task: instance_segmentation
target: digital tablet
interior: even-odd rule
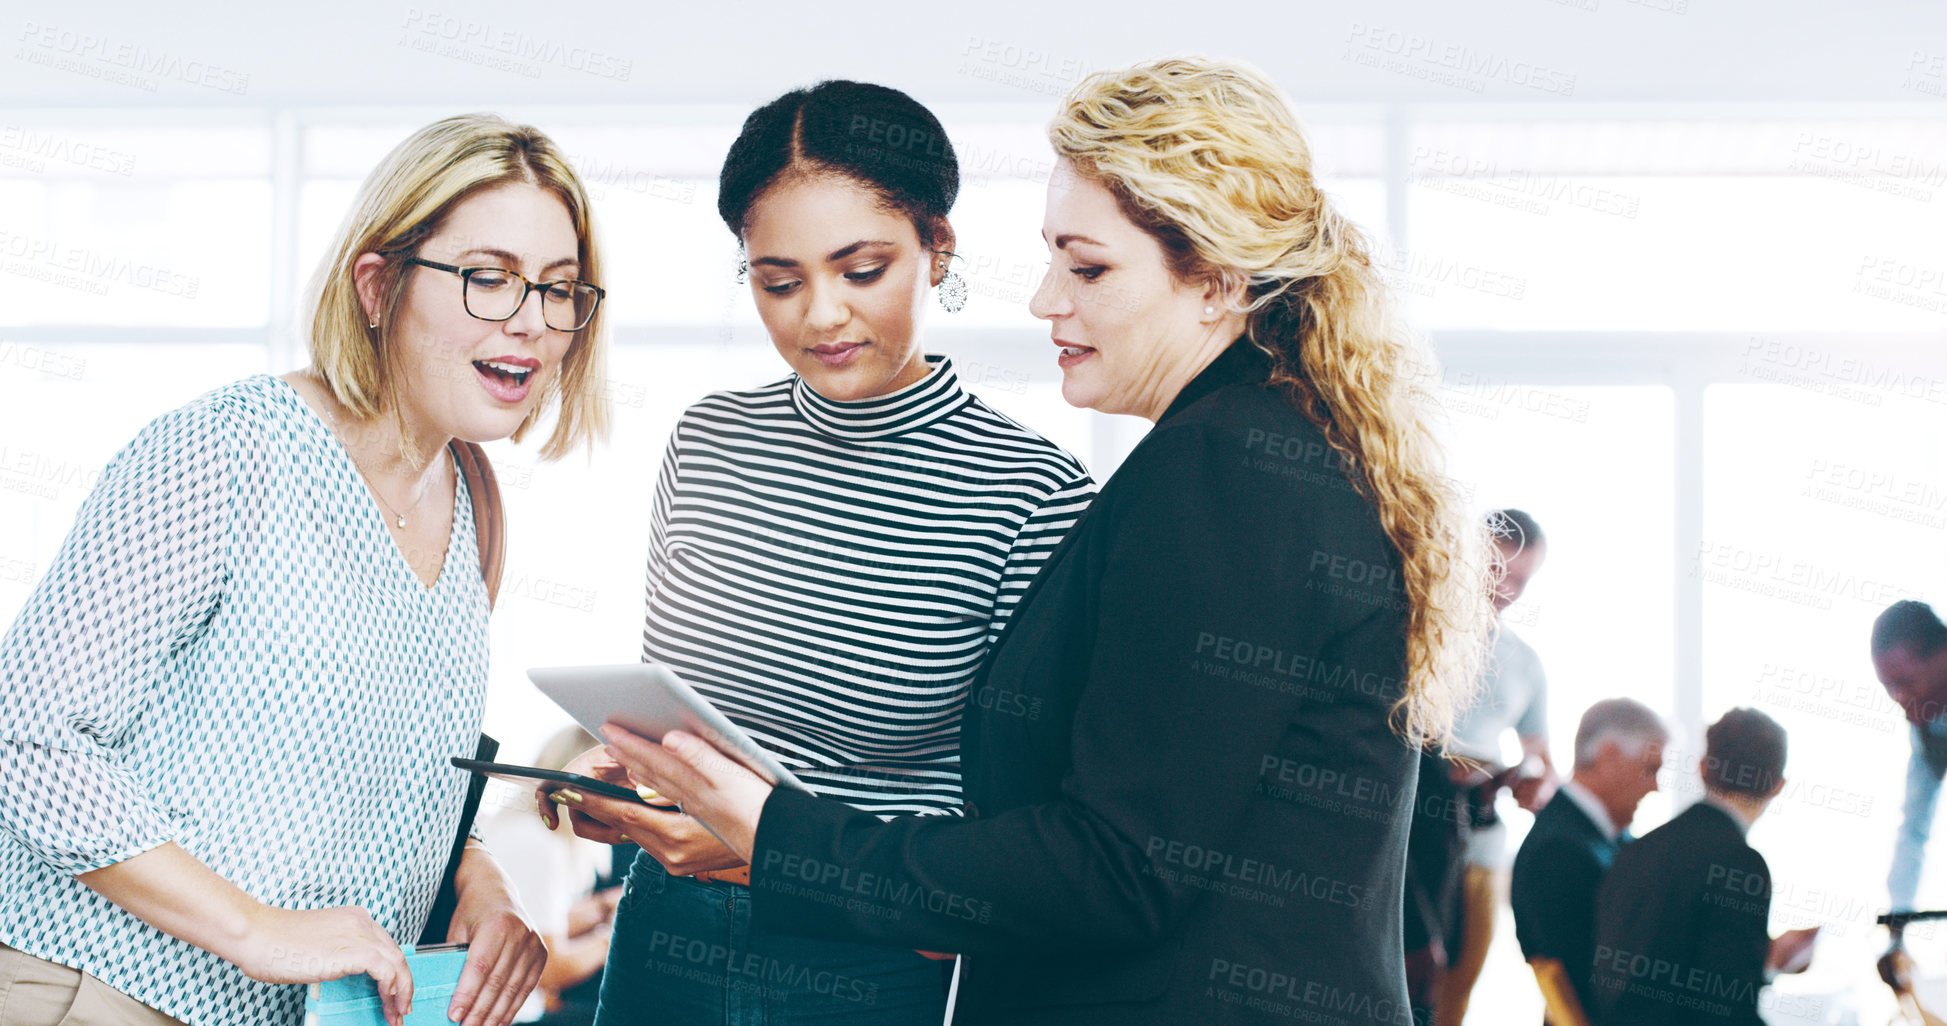
[[[568,712],[582,727],[599,738],[601,725],[611,721],[651,740],[660,741],[667,731],[681,729],[704,739],[772,785],[805,790],[802,784],[773,756],[662,663],[633,663],[616,665],[540,668],[527,671],[537,688]]]
[[[635,790],[627,786],[565,771],[498,763],[458,757],[449,759],[454,767],[524,787],[531,787],[542,781],[559,783],[576,790],[645,805],[651,808],[674,810],[673,806],[656,805],[647,801]]]

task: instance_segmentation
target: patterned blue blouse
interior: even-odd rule
[[[302,1018],[303,987],[257,983],[220,958],[158,931],[92,892],[74,877],[173,841],[262,902],[291,910],[362,905],[399,942],[415,940],[433,903],[461,808],[466,777],[446,760],[473,752],[485,705],[488,611],[467,488],[460,487],[441,577],[428,590],[406,564],[343,445],[287,382],[262,374],[214,391],[154,421],[108,465],[55,559],[0,645],[0,942],[83,971],[188,1024],[298,1024]]]

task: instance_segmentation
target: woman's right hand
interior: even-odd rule
[[[543,819],[552,830],[557,822],[558,808],[568,810],[571,826],[579,837],[607,844],[633,843],[645,849],[672,875],[685,876],[704,871],[729,869],[745,865],[744,861],[694,819],[672,809],[673,802],[660,798],[647,798],[652,807],[596,795],[582,795],[569,785],[547,783],[536,789]],[[636,786],[626,770],[606,754],[605,748],[594,748],[579,756],[564,768],[569,772],[632,788]]]
[[[279,984],[308,984],[364,973],[375,979],[388,1024],[399,1026],[412,1007],[413,981],[401,948],[362,907],[344,907],[298,911],[264,906],[256,912],[248,935],[238,947],[236,956],[229,959],[251,978],[261,982]]]

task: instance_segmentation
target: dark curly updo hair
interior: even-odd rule
[[[774,184],[797,175],[840,175],[877,193],[886,205],[910,218],[924,247],[933,249],[938,232],[957,197],[960,178],[956,155],[937,117],[905,93],[885,86],[842,80],[829,80],[782,96],[751,113],[728,153],[720,173],[718,211],[728,228],[741,240],[749,208]]]

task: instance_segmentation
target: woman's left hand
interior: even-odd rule
[[[448,942],[468,944],[467,958],[447,1011],[447,1020],[469,1026],[508,1026],[540,978],[549,954],[543,941],[524,919],[512,889],[496,865],[475,863],[477,849],[470,848],[463,860],[464,886],[460,886]]]
[[[703,823],[746,863],[753,858],[758,821],[773,786],[697,737],[681,731],[667,732],[660,745],[611,722],[602,728],[610,756],[623,766],[633,780],[678,803],[683,812]]]

